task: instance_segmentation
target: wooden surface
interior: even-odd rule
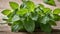
[[[20,1],[22,0],[0,0],[0,22],[1,23],[3,23],[2,17],[3,19],[4,15],[2,13],[1,15],[1,11],[5,9],[11,9],[9,5],[9,2],[12,1],[17,2],[19,4],[23,3]],[[47,7],[51,8],[52,10],[56,8],[60,8],[60,2],[59,2],[56,0],[55,0],[56,6],[51,6],[44,3],[43,2],[42,0],[31,0],[36,4],[40,4],[40,3],[46,6]],[[1,31],[10,31],[10,27],[9,26],[5,24],[6,25],[1,25],[0,23],[0,32]],[[60,29],[60,21],[56,22],[57,24],[58,25],[52,28],[56,29]]]
[[[0,32],[0,34],[47,34],[43,32],[35,32],[31,33],[23,32]],[[53,32],[50,34],[60,34],[60,32]]]

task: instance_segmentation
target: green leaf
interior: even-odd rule
[[[24,2],[28,0],[22,0]]]
[[[16,9],[20,7],[19,6],[16,2],[9,2],[10,6],[12,9]]]
[[[37,21],[38,17],[37,13],[35,11],[34,13],[32,12],[30,16],[32,20]]]
[[[20,9],[23,8],[25,8],[25,4],[24,3],[20,5]]]
[[[53,13],[56,14],[60,14],[60,8],[58,8],[54,10]]]
[[[54,14],[54,20],[56,21],[60,21],[60,16],[56,14]]]
[[[35,11],[36,11],[38,15],[43,16],[45,15],[43,10],[41,9],[40,8],[40,7],[36,8]]]
[[[51,9],[49,8],[44,8],[43,10],[45,14],[51,12]]]
[[[35,4],[31,1],[27,1],[25,4],[26,8],[30,10],[28,11],[34,11],[35,7]]]
[[[8,15],[7,14],[8,20],[8,21],[12,21],[12,17],[13,19],[14,15],[16,15],[16,13],[17,9],[15,10]]]
[[[48,33],[51,32],[52,28],[50,27],[52,26],[47,23],[47,24],[40,23],[41,30]]]
[[[16,12],[18,13],[15,14],[22,15],[23,15],[27,13],[28,11],[28,9],[19,9],[21,10]]]
[[[13,15],[14,17],[13,13],[14,12],[10,13],[11,14],[7,15],[9,23],[11,20],[12,22]]]
[[[20,20],[20,17],[18,15],[14,15],[14,18],[13,16],[12,21],[16,21]]]
[[[22,4],[21,4],[20,8],[24,8],[29,10],[29,12],[33,12],[35,8],[35,4],[31,1],[27,1],[25,2]]]
[[[32,0],[22,0],[23,2],[30,1]]]
[[[41,23],[46,24],[50,19],[47,15],[43,17],[42,16]]]
[[[37,6],[41,9],[44,9],[44,5],[43,4],[39,4],[39,6]]]
[[[52,19],[54,19],[54,15],[52,11],[50,11],[50,16],[48,16]]]
[[[55,21],[50,20],[48,23],[51,25],[56,26],[57,25]]]
[[[30,20],[32,19],[28,17],[28,18],[25,19],[23,24],[26,30],[26,31],[31,32],[33,32],[35,28],[35,24],[33,20]]]
[[[18,20],[18,21],[13,22],[12,26],[11,27],[12,32],[17,32],[23,28],[23,26],[22,22]]]
[[[45,3],[51,5],[56,6],[55,3],[55,1],[53,0],[44,0]]]
[[[10,11],[12,10],[6,9],[2,11],[2,14],[7,15],[8,15],[12,12]]]
[[[13,12],[11,12],[8,16],[7,14],[8,19],[7,22],[8,20],[8,25],[10,25],[11,26],[13,22],[12,21],[13,15],[14,17]]]

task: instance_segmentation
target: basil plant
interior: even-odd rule
[[[14,32],[19,32],[21,30],[26,30],[27,32],[31,32],[30,33],[35,31],[35,29],[39,29],[38,28],[45,32],[51,32],[52,30],[52,26],[56,26],[56,25],[55,21],[59,21],[60,19],[60,14],[59,16],[60,12],[60,8],[57,8],[52,11],[50,8],[44,7],[45,6],[41,4],[35,5],[37,4],[33,4],[35,3],[30,0],[22,0],[22,4],[20,5],[15,2],[9,2],[10,6],[12,9],[13,10],[7,9],[3,10],[2,13],[3,14],[7,16],[9,18],[7,19],[4,18],[3,20],[7,22],[11,27],[11,31]],[[54,2],[53,6],[55,4]],[[52,1],[54,0],[50,0]]]

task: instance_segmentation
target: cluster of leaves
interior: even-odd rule
[[[9,2],[10,5],[13,10],[6,9],[1,12],[9,18],[7,19],[3,19],[6,21],[10,24],[11,24],[11,30],[14,32],[18,32],[19,30],[23,30],[24,29],[28,32],[33,32],[35,30],[36,26],[37,28],[40,27],[42,31],[47,32],[51,32],[52,28],[51,26],[56,26],[55,20],[56,21],[60,20],[60,15],[59,17],[60,12],[60,8],[58,8],[53,11],[49,8],[44,7],[44,5],[40,4],[38,6],[33,3],[32,1],[28,0],[29,1],[25,0],[27,1],[23,0],[21,1],[23,2],[20,6],[15,2]]]

